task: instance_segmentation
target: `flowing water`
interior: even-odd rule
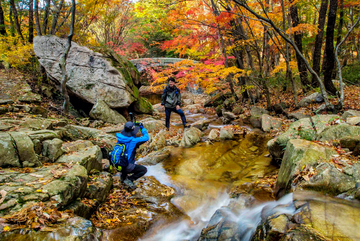
[[[196,240],[199,236],[201,231],[206,225],[216,210],[229,204],[230,198],[228,191],[231,185],[238,185],[256,180],[271,172],[277,168],[270,164],[271,160],[267,156],[266,145],[267,139],[262,136],[256,135],[248,135],[244,139],[233,141],[216,142],[213,144],[198,143],[194,148],[175,148],[172,152],[169,159],[155,166],[149,166],[147,175],[155,176],[162,184],[174,187],[178,194],[171,201],[188,216],[174,223],[168,224],[155,225],[139,240],[146,240],[150,241],[161,240],[165,241],[188,240]],[[253,212],[249,210],[243,214],[243,219],[247,216],[254,217]],[[256,222],[249,219],[250,223]]]

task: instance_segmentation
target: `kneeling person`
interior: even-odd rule
[[[125,125],[124,129],[120,133],[116,133],[117,141],[118,139],[117,145],[125,144],[125,149],[124,153],[128,163],[121,163],[121,178],[122,182],[134,190],[137,186],[132,182],[146,174],[147,170],[145,166],[135,164],[135,157],[136,149],[142,144],[149,140],[149,136],[147,131],[140,122],[138,127],[132,122],[128,121]],[[139,130],[140,127],[143,137],[135,137]],[[128,174],[133,174],[129,176]]]

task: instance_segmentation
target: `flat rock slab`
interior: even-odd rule
[[[34,202],[42,201],[44,202],[52,200],[56,201],[58,206],[61,207],[66,205],[83,194],[86,188],[87,178],[87,172],[85,168],[79,165],[50,165],[38,168],[0,169],[0,188],[6,192],[5,200],[0,205],[0,216],[19,210]]]
[[[77,152],[73,152],[62,156],[55,162],[60,163],[69,163],[67,164],[75,163],[84,166],[89,173],[92,169],[102,170],[102,154],[101,150],[99,146],[93,146],[88,148],[87,148]]]

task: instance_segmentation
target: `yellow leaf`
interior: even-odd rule
[[[43,191],[39,189],[37,190],[35,191],[37,192],[41,192]]]
[[[3,229],[3,231],[9,231],[10,229],[10,227],[9,226],[5,226]]]
[[[107,219],[106,222],[110,224],[111,223],[111,219]]]

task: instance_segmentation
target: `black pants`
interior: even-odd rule
[[[141,165],[136,165],[135,163],[135,167],[131,172],[127,172],[125,167],[122,171],[121,174],[121,180],[125,180],[126,179],[128,175],[132,173],[134,175],[129,176],[128,179],[132,181],[134,181],[141,177],[147,173],[147,169],[146,167]]]
[[[169,128],[170,126],[170,118],[171,112],[174,112],[180,115],[183,125],[187,124],[186,123],[186,118],[184,113],[181,109],[177,110],[175,109],[177,108],[165,108],[166,120],[165,119],[166,128]]]

